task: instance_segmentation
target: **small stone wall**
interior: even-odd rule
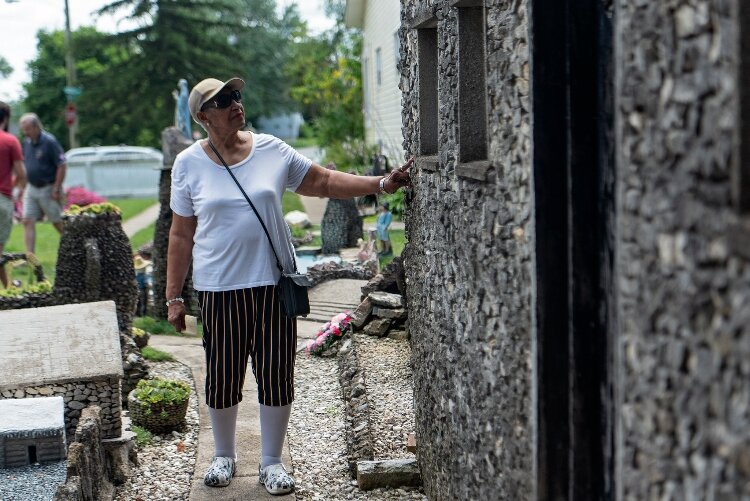
[[[369,261],[375,266],[369,265],[356,265],[349,263],[339,263],[329,262],[309,267],[306,273],[312,284],[314,286],[329,280],[344,279],[367,280],[371,279],[377,272],[376,265],[373,261]]]
[[[72,382],[42,386],[33,386],[22,388],[12,388],[3,390],[0,394],[0,399],[21,398],[31,398],[55,396],[63,397],[65,405],[65,420],[66,434],[69,442],[74,437],[83,409],[96,404],[101,410],[101,429],[103,438],[113,438],[121,436],[121,400],[119,379],[115,378],[95,381]]]
[[[115,498],[115,489],[107,475],[107,457],[102,443],[101,410],[97,407],[85,409],[81,417],[81,421],[75,432],[75,441],[69,446],[67,476],[65,484],[58,487],[53,501],[109,501]]]

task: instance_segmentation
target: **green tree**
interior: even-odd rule
[[[290,97],[288,80],[284,71],[289,59],[294,35],[304,24],[300,18],[295,4],[288,5],[280,17],[276,11],[276,0],[235,0],[237,4],[239,27],[229,27],[230,39],[239,54],[243,77],[247,85],[243,98],[246,115],[251,122],[255,122],[259,116],[269,116],[275,113],[296,110],[296,105]]]
[[[85,91],[77,100],[79,123],[79,136],[81,144],[115,144],[127,141],[137,131],[125,129],[116,117],[126,105],[113,90],[117,85],[117,79],[108,72],[110,68],[128,60],[133,55],[124,48],[110,42],[107,36],[88,26],[72,32],[72,39],[76,49],[76,67],[79,86]],[[64,35],[63,31],[47,32],[41,31],[37,33],[38,55],[30,64],[31,82],[24,85],[26,95],[23,108],[39,115],[46,129],[53,133],[63,145],[67,145],[67,130],[64,120],[64,110],[67,100],[63,91],[66,81]]]
[[[337,0],[328,0],[326,8],[327,14],[336,16],[336,25],[332,30],[317,36],[311,36],[304,27],[296,34],[298,42],[293,48],[290,63],[287,67],[287,74],[292,84],[291,95],[299,104],[306,119],[312,120],[316,133],[322,145],[333,146],[363,138],[364,132],[362,112],[362,87],[360,54],[362,50],[362,37],[359,31],[346,28],[343,22],[344,2]]]
[[[12,73],[13,69],[7,61],[6,59],[1,56],[0,57],[0,77],[5,78],[9,77]]]
[[[237,49],[229,42],[230,28],[238,29],[236,0],[117,0],[99,9],[98,14],[121,15],[124,11],[126,19],[138,22],[138,27],[111,35],[110,40],[126,47],[132,56],[109,68],[110,75],[118,77],[110,80],[115,85],[112,91],[118,95],[127,109],[117,115],[123,127],[130,129],[137,127],[140,132],[129,141],[134,144],[159,146],[161,130],[174,122],[174,101],[172,94],[180,78],[185,78],[191,86],[209,76],[221,77],[241,74],[240,58]]]

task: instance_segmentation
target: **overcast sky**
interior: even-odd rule
[[[0,0],[0,31],[2,38],[0,45],[0,55],[8,61],[14,71],[8,79],[0,80],[0,101],[16,101],[21,97],[22,91],[21,84],[31,80],[26,67],[28,63],[36,57],[36,32],[41,29],[49,31],[65,28],[64,0],[15,0],[15,3],[6,3],[8,0]],[[100,31],[111,32],[117,30],[116,19],[110,16],[95,18],[90,14],[112,0],[69,0],[69,4],[72,30],[82,25],[95,25]],[[333,20],[326,18],[323,12],[323,0],[277,0],[279,8],[295,2],[302,18],[306,20],[312,32],[317,33],[333,26]]]

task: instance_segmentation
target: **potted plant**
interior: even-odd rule
[[[189,402],[190,386],[186,383],[181,381],[158,378],[140,380],[135,388],[128,394],[128,404],[129,414],[133,423],[156,433],[165,433],[181,427],[184,423],[187,407]]]

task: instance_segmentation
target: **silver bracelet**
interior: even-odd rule
[[[175,303],[180,303],[184,304],[184,298],[179,296],[174,298],[166,300],[165,304],[168,307]]]

